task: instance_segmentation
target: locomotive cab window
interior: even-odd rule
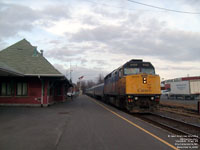
[[[124,68],[124,74],[127,75],[137,74],[140,73],[140,69],[138,68]]]
[[[155,74],[155,70],[152,68],[141,68],[141,72],[143,73],[150,74]]]

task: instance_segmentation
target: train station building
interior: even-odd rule
[[[37,47],[33,46],[25,39],[24,39],[0,51],[0,105],[4,105],[9,106],[9,105],[24,106],[47,106],[56,102],[61,102],[65,101],[66,97],[67,90],[71,85],[67,78],[57,70],[53,67],[43,55],[43,51],[39,52],[37,51]]]

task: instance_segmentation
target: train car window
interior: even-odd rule
[[[127,75],[137,74],[140,73],[140,69],[138,68],[124,68],[124,74]]]
[[[155,74],[155,70],[152,68],[141,68],[141,72],[143,73],[150,74]]]

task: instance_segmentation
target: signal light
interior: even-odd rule
[[[143,77],[143,84],[147,84],[147,78],[145,77]]]

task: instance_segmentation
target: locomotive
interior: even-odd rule
[[[156,75],[155,72],[154,66],[149,62],[145,62],[141,60],[132,59],[110,73],[104,78],[104,83],[99,85],[97,85],[91,88],[86,90],[86,94],[90,95],[91,96],[99,98],[104,101],[108,103],[110,103],[116,106],[116,107],[123,108],[127,109],[130,112],[152,112],[156,110],[158,106],[160,99],[161,92],[160,83],[160,79],[159,75]]]

